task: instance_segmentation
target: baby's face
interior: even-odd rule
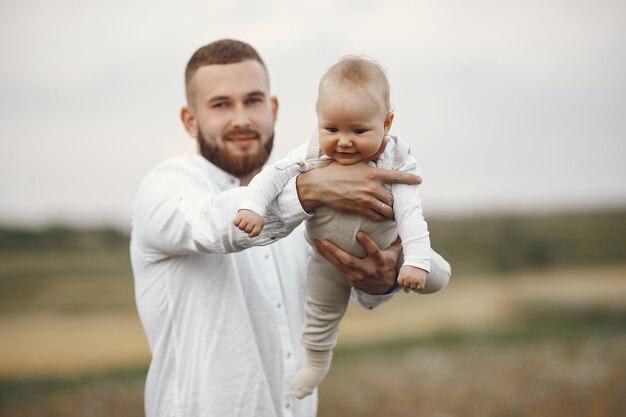
[[[367,90],[356,87],[338,86],[336,85],[321,87],[317,105],[318,127],[321,151],[342,165],[351,165],[360,161],[369,161],[379,152],[384,137],[388,132],[391,122],[382,100],[378,100],[379,94],[373,94]]]

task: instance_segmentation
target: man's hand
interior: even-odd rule
[[[421,178],[415,175],[398,171],[373,168],[364,163],[357,163],[349,166],[345,166],[337,163],[332,163],[324,168],[314,169],[298,175],[296,184],[301,204],[305,211],[309,212],[321,205],[326,205],[335,210],[360,214],[376,221],[380,221],[393,218],[393,196],[382,184],[389,183],[399,183],[411,185],[421,184]]]
[[[365,232],[358,232],[357,237],[358,242],[365,248],[367,255],[362,258],[358,258],[343,250],[328,240],[315,242],[318,252],[340,271],[353,288],[370,294],[384,294],[394,285],[397,276],[396,265],[401,249],[401,243],[399,238],[388,248],[381,250],[373,240]]]
[[[238,227],[241,230],[247,233],[250,238],[254,237],[260,234],[263,228],[264,224],[262,216],[252,210],[240,209],[236,215],[234,221],[234,225]]]
[[[415,291],[413,292],[418,292],[424,289],[428,273],[428,272],[420,268],[415,267],[407,265],[401,267],[398,277],[398,284],[405,289]]]

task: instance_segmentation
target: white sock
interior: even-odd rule
[[[306,349],[307,357],[307,365],[299,371],[291,382],[291,391],[293,395],[300,399],[312,394],[315,389],[322,381],[329,370],[332,358],[332,350],[322,351],[317,351]]]

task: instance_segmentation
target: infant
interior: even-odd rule
[[[385,73],[377,63],[365,58],[349,56],[343,58],[326,72],[320,83],[316,108],[318,123],[317,131],[311,140],[261,172],[251,181],[235,218],[235,225],[253,237],[262,232],[265,210],[291,178],[301,172],[334,164],[352,166],[356,164],[368,164],[384,169],[390,169],[419,174],[416,160],[410,155],[407,141],[389,134],[394,116],[390,106],[389,84]],[[325,206],[317,208],[311,218],[306,221],[306,235],[309,242],[328,240],[356,256],[365,256],[365,250],[356,239],[357,232],[362,231],[374,239],[380,248],[388,248],[400,235],[404,258],[396,280],[399,286],[422,293],[432,293],[444,288],[450,278],[450,266],[441,256],[431,250],[427,226],[422,214],[418,185],[393,184],[388,186],[394,198],[393,208],[395,220],[376,222],[352,213],[337,212]],[[307,365],[299,371],[292,382],[292,392],[298,399],[311,394],[323,379],[330,366],[333,348],[336,343],[339,323],[345,312],[350,296],[351,288],[339,271],[313,249],[307,272],[307,299],[303,340],[307,354]]]

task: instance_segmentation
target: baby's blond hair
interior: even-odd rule
[[[381,97],[371,97],[377,101],[382,100],[385,112],[391,112],[390,97],[390,89],[388,80],[384,70],[377,62],[370,58],[362,56],[347,55],[343,57],[328,70],[321,79],[319,88],[321,92],[323,86],[333,83],[363,88],[371,95],[376,92],[380,93]]]

